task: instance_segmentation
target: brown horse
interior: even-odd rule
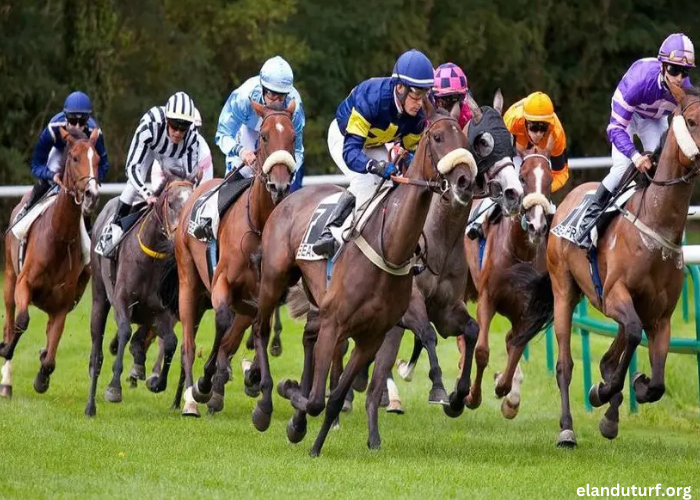
[[[210,283],[205,253],[206,245],[187,234],[187,224],[181,224],[176,235],[176,256],[179,280],[179,310],[183,331],[182,364],[184,371],[185,403],[181,413],[186,416],[199,416],[197,404],[209,402],[212,392],[212,379],[216,371],[217,357],[222,340],[226,334],[238,345],[246,328],[250,326],[256,313],[255,300],[258,288],[258,265],[253,261],[259,250],[261,232],[272,210],[287,194],[295,167],[294,156],[295,131],[291,120],[296,104],[293,100],[286,109],[273,109],[252,101],[255,111],[262,119],[259,145],[256,153],[255,176],[253,183],[224,215],[220,222],[218,238],[221,256]],[[204,311],[210,304],[215,310],[215,340],[205,367],[204,376],[193,385],[192,367],[194,358],[196,328]],[[214,179],[199,187],[183,210],[183,220],[188,220],[195,201],[223,180]]]
[[[623,217],[617,217],[598,240],[598,267],[602,284],[602,302],[598,297],[590,273],[586,252],[568,241],[550,234],[547,252],[549,274],[531,275],[527,288],[530,302],[545,301],[553,310],[555,331],[559,348],[557,367],[557,380],[561,394],[561,412],[559,446],[575,447],[576,442],[570,409],[569,390],[573,366],[570,344],[573,311],[583,292],[595,307],[619,324],[618,335],[601,361],[600,370],[604,381],[591,388],[589,398],[594,407],[611,404],[600,423],[600,433],[611,440],[618,434],[619,414],[625,377],[633,354],[641,341],[643,328],[648,336],[652,378],[637,373],[633,382],[639,404],[660,400],[665,390],[664,369],[670,341],[670,321],[681,292],[684,272],[681,242],[691,195],[700,168],[698,164],[700,135],[700,89],[684,89],[671,85],[671,91],[679,104],[674,111],[673,125],[667,134],[654,175],[648,187],[638,190],[626,205]],[[555,214],[553,226],[563,220],[570,211],[576,208],[586,192],[595,188],[595,184],[590,183],[578,187],[567,196]],[[525,343],[529,338],[514,339],[514,343]]]
[[[61,163],[60,190],[56,200],[33,224],[27,236],[26,251],[23,268],[19,269],[19,242],[11,231],[6,234],[5,241],[6,252],[4,282],[5,316],[4,340],[0,345],[0,355],[7,360],[3,369],[3,379],[0,395],[11,397],[11,363],[17,343],[29,324],[29,305],[33,304],[48,314],[46,347],[40,354],[41,367],[34,381],[34,389],[40,394],[49,389],[50,376],[55,368],[55,357],[67,315],[78,303],[86,287],[90,274],[90,268],[84,264],[81,248],[81,226],[83,213],[90,213],[96,206],[99,193],[97,171],[99,156],[95,149],[99,134],[99,128],[94,130],[88,139],[80,132],[69,132],[61,128],[61,135],[66,144]],[[24,198],[12,212],[11,221],[24,202]]]
[[[297,410],[287,429],[289,440],[299,442],[306,433],[306,412],[315,417],[325,409],[326,382],[337,345],[349,338],[354,338],[355,346],[337,387],[331,392],[323,425],[310,454],[319,454],[330,427],[341,411],[346,394],[359,370],[374,357],[388,330],[396,324],[408,307],[413,279],[411,270],[416,250],[434,191],[448,189],[465,204],[471,200],[476,172],[475,160],[466,149],[467,141],[455,118],[443,112],[436,112],[426,100],[424,107],[430,124],[421,137],[414,159],[401,183],[389,193],[369,219],[360,236],[347,243],[335,258],[334,269],[327,289],[327,263],[323,261],[296,261],[296,254],[310,219],[319,203],[338,188],[323,186],[304,188],[281,203],[272,214],[263,234],[259,313],[253,326],[258,360],[260,365],[262,398],[253,414],[253,422],[259,429],[270,420],[272,409],[271,393],[272,383],[266,351],[270,333],[270,321],[276,305],[289,286],[302,276],[311,301],[319,306],[320,330],[312,353],[305,348],[305,355],[313,355],[313,366],[306,358],[303,375],[301,388],[295,381],[281,381],[278,390]],[[374,255],[375,264],[365,254]]]
[[[480,242],[464,237],[464,243],[470,275],[466,292],[466,299],[477,302],[477,320],[479,327],[479,335],[475,351],[475,361],[478,369],[465,405],[471,409],[476,409],[481,403],[481,385],[484,371],[489,361],[489,348],[488,335],[491,322],[496,312],[508,318],[512,327],[506,338],[506,346],[508,353],[508,364],[504,373],[497,378],[496,393],[498,397],[508,396],[502,402],[501,411],[506,418],[514,418],[519,410],[522,373],[518,364],[524,347],[510,345],[511,338],[530,326],[524,314],[523,307],[516,284],[506,278],[508,270],[518,263],[533,263],[541,272],[546,269],[545,256],[552,177],[549,151],[535,148],[525,152],[520,170],[520,177],[525,193],[521,214],[516,217],[504,217],[496,224],[484,223],[485,245],[481,259]]]

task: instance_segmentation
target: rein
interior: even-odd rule
[[[169,254],[155,251],[147,246],[143,241],[141,235],[149,218],[153,215],[158,223],[159,232],[168,240],[172,240],[174,235],[174,230],[170,225],[167,215],[167,202],[169,193],[173,188],[180,187],[192,186],[192,182],[180,180],[171,182],[165,186],[156,205],[152,206],[143,217],[137,233],[137,241],[142,252],[153,259],[162,260],[167,258]]]

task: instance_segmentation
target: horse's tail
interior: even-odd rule
[[[301,319],[310,311],[310,304],[302,285],[299,283],[289,289],[287,297],[287,304],[289,316],[296,320]]]
[[[179,317],[179,279],[175,257],[171,255],[164,263],[164,270],[161,279],[158,291],[158,295],[164,305],[168,309],[177,317]]]
[[[531,263],[520,263],[513,266],[506,272],[505,279],[513,284],[524,305],[522,321],[526,327],[515,333],[511,341],[514,346],[523,347],[541,331],[549,326],[553,322],[554,301],[551,278],[548,272],[540,273]]]

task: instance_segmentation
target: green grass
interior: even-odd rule
[[[580,447],[573,451],[557,449],[554,444],[558,433],[559,397],[555,379],[546,372],[543,338],[536,339],[531,347],[530,362],[523,365],[525,376],[521,414],[511,422],[500,416],[500,403],[493,395],[493,373],[504,366],[503,337],[505,322],[497,318],[491,336],[491,363],[487,372],[482,408],[452,421],[437,407],[427,405],[427,360],[423,356],[413,383],[398,382],[407,413],[400,417],[381,412],[382,449],[378,452],[367,451],[364,395],[356,398],[354,413],[343,417],[340,430],[332,431],[320,458],[312,460],[307,453],[321,421],[311,418],[308,437],[299,445],[288,444],[284,427],[292,413],[290,405],[275,395],[273,423],[264,435],[254,429],[249,418],[255,402],[243,395],[238,353],[234,361],[234,381],[229,385],[224,412],[213,418],[185,419],[169,409],[180,363],[175,362],[166,394],[153,395],[142,386],[130,390],[125,383],[122,404],[107,404],[102,397],[111,374],[111,357],[107,352],[99,386],[98,415],[92,420],[83,416],[88,384],[89,326],[89,295],[69,317],[49,389],[44,396],[33,393],[32,382],[38,368],[38,352],[44,345],[45,315],[33,309],[30,327],[18,347],[14,364],[14,400],[0,402],[0,428],[3,437],[0,452],[0,498],[276,498],[283,497],[320,498],[577,498],[576,488],[584,485],[692,486],[694,495],[700,494],[698,459],[700,455],[697,372],[694,357],[670,355],[667,372],[667,394],[658,404],[642,407],[638,415],[628,415],[625,403],[619,437],[611,443],[600,436],[597,427],[602,410],[587,415],[583,403],[580,339],[574,337],[574,379],[571,387],[574,421]],[[271,360],[274,378],[299,377],[301,366],[301,325],[285,319],[284,356]],[[439,350],[447,386],[457,375],[457,356],[454,340],[440,342]],[[197,343],[207,353],[212,338],[213,318],[208,312]],[[610,340],[592,336],[595,367]],[[675,318],[675,335],[693,336],[693,327]],[[640,350],[640,367],[648,373],[646,350]],[[411,342],[407,337],[401,353],[404,358],[410,354]],[[114,335],[114,322],[109,318],[107,337]],[[195,374],[201,374],[203,360],[198,358]],[[127,356],[127,374],[132,358]]]

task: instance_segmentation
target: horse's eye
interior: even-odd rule
[[[435,142],[440,143],[442,140],[442,134],[437,132],[433,134],[433,139],[434,137]]]
[[[688,118],[687,121],[688,126],[691,127],[695,127],[696,125],[696,123],[694,119]]]
[[[79,160],[78,156],[74,155],[72,158],[73,162],[77,163]]]
[[[520,175],[522,176],[519,176],[519,181],[520,179],[521,184],[525,184],[525,180],[524,176]]]
[[[261,139],[262,137],[263,142],[267,143],[268,141],[268,135],[266,132],[265,134],[261,134]]]

